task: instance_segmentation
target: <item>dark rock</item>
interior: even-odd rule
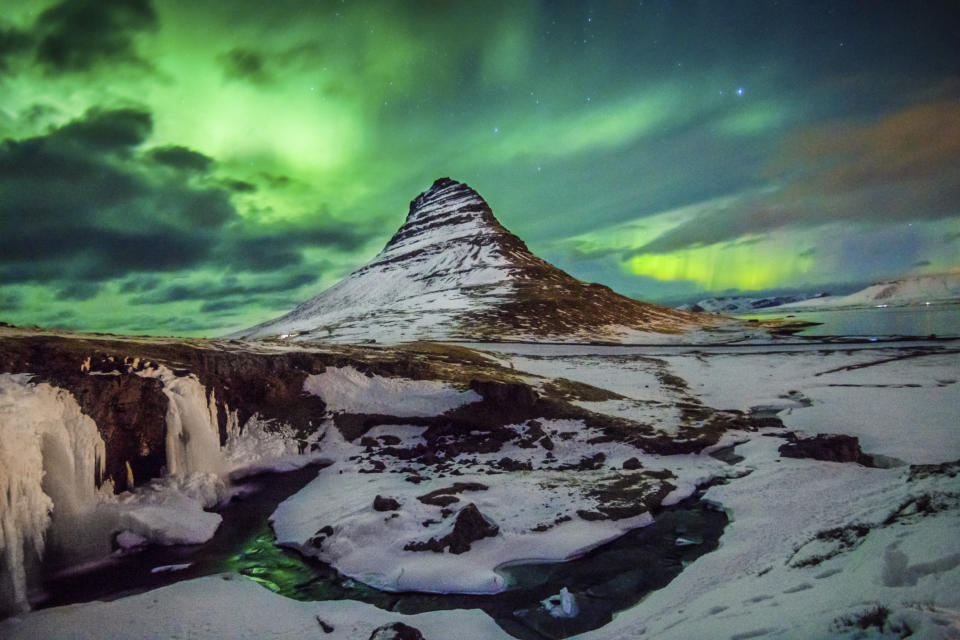
[[[316,620],[323,631],[328,634],[333,632],[336,628],[318,616],[314,616]]]
[[[854,462],[867,466],[873,466],[873,461],[871,457],[863,453],[860,447],[858,437],[836,434],[819,434],[810,438],[799,438],[793,434],[788,435],[789,442],[779,446],[779,452],[783,457],[798,458],[807,458],[825,461],[838,462]]]
[[[581,510],[577,510],[577,515],[584,520],[591,521],[595,521],[607,519],[607,516],[599,512],[595,511]]]
[[[375,439],[371,437],[365,436],[361,438],[360,443],[361,446],[373,448],[379,446],[379,442]]]
[[[498,535],[499,527],[487,521],[474,504],[470,503],[458,512],[452,532],[441,538],[432,538],[426,542],[415,543],[408,543],[404,548],[405,550],[442,552],[447,547],[450,553],[459,554],[469,551],[471,543],[487,537],[492,537]]]
[[[543,448],[549,452],[553,450],[555,446],[552,440],[548,436],[544,436],[540,439],[539,443]]]
[[[435,490],[427,494],[417,497],[419,501],[425,504],[443,507],[458,501],[454,494],[471,491],[484,491],[490,487],[481,483],[473,482],[457,482],[450,486]]]
[[[396,436],[387,434],[388,435],[379,436],[379,440],[385,445],[393,446],[401,443],[401,439]]]
[[[422,633],[417,629],[400,622],[396,622],[390,624],[384,625],[374,630],[368,640],[424,640]]]
[[[385,511],[393,511],[399,509],[400,505],[396,499],[392,498],[385,498],[379,495],[374,498],[373,507],[376,511],[384,512]]]
[[[503,457],[497,464],[498,467],[507,471],[532,471],[532,463],[529,461],[525,462],[521,462],[508,457]]]
[[[624,470],[636,470],[642,468],[642,465],[638,458],[634,457],[625,460],[622,466]]]

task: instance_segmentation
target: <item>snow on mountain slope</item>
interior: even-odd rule
[[[619,295],[602,285],[583,283],[532,254],[523,242],[500,224],[485,201],[469,186],[443,177],[412,201],[407,219],[383,250],[371,261],[329,289],[280,317],[234,335],[246,338],[289,336],[295,339],[320,339],[341,342],[360,342],[372,339],[389,343],[427,339],[606,339],[636,330],[671,334],[700,327],[708,320],[686,312],[636,301]]]
[[[779,310],[809,308],[814,309],[884,305],[899,306],[960,301],[960,272],[942,274],[913,276],[881,281],[854,293],[844,296],[832,296],[782,305],[775,308]]]
[[[812,298],[827,297],[827,293],[815,293],[813,294],[797,294],[760,297],[744,296],[722,296],[703,299],[693,304],[687,304],[677,307],[683,310],[728,313],[747,313],[759,310],[808,300]]]

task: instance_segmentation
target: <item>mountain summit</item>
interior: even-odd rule
[[[636,332],[675,333],[703,325],[704,316],[637,301],[617,294],[604,285],[584,283],[532,254],[523,241],[501,225],[483,198],[466,184],[442,177],[412,201],[405,222],[376,257],[332,287],[280,317],[235,334],[247,338],[286,336],[302,339],[334,340],[338,342],[440,340],[620,340]]]

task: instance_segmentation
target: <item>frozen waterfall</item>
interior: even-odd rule
[[[53,516],[64,528],[97,505],[97,480],[104,472],[105,446],[94,421],[82,413],[75,399],[67,392],[44,383],[29,383],[30,375],[0,374],[0,558],[0,613],[27,610],[27,564],[43,555],[46,535]]]
[[[205,389],[194,374],[178,375],[163,365],[135,372],[140,376],[158,378],[163,384],[163,393],[170,399],[166,417],[166,455],[168,472],[173,475],[186,475],[192,473],[211,473],[219,475],[226,471],[220,448],[219,431],[216,416],[216,407],[212,397],[208,401]]]

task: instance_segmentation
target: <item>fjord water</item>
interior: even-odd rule
[[[837,336],[863,336],[870,337],[893,336],[905,336],[924,337],[932,335],[939,337],[960,337],[960,303],[917,306],[854,308],[848,309],[805,311],[746,315],[742,318],[767,320],[786,317],[793,320],[821,323],[801,331],[796,335],[814,337]]]

